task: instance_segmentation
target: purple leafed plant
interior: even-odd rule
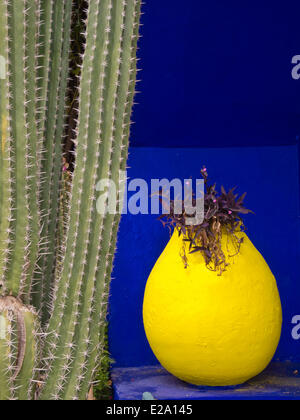
[[[241,196],[235,193],[236,187],[227,192],[222,185],[220,194],[217,190],[216,184],[210,185],[208,179],[208,173],[205,166],[201,171],[205,185],[204,208],[204,220],[201,224],[195,225],[189,225],[188,219],[195,216],[186,213],[184,203],[182,201],[183,211],[180,215],[175,213],[175,200],[171,202],[169,214],[164,214],[159,218],[165,226],[169,228],[171,233],[175,228],[178,232],[179,236],[183,235],[183,241],[187,243],[187,247],[190,254],[198,252],[202,254],[208,268],[213,271],[217,271],[221,276],[229,264],[228,259],[233,256],[239,254],[244,238],[236,233],[246,230],[241,216],[253,212],[245,208],[243,203],[246,196],[246,192]],[[236,254],[226,256],[222,247],[222,238],[225,233],[235,246],[236,250]],[[188,266],[188,259],[185,245],[181,256],[187,269]],[[196,198],[193,196],[193,205],[196,206]]]

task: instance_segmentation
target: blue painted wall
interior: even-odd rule
[[[292,65],[291,60],[294,55],[300,54],[299,40],[300,36],[300,4],[298,0],[208,0],[148,0],[144,6],[142,37],[140,44],[140,82],[137,89],[142,92],[136,98],[139,105],[135,107],[132,146],[179,147],[222,146],[252,146],[292,144],[300,131],[300,81],[293,80],[291,76]]]
[[[300,53],[299,1],[263,0],[244,1],[202,0],[148,0],[144,8],[142,38],[140,44],[140,85],[133,117],[132,144],[128,174],[130,178],[140,177],[149,181],[151,178],[198,177],[202,165],[207,164],[212,179],[227,187],[238,185],[241,192],[248,191],[247,205],[256,212],[256,216],[246,216],[249,235],[268,262],[277,278],[284,308],[284,328],[281,343],[276,356],[281,359],[300,358],[300,341],[294,341],[291,336],[291,317],[300,313],[300,298],[299,149],[296,144],[300,131],[300,82],[291,78],[292,57]],[[144,289],[149,273],[168,240],[168,234],[154,216],[139,215],[135,216],[127,215],[122,218],[111,293],[109,338],[111,352],[117,366],[132,366],[157,363],[145,339],[142,321],[142,305]]]
[[[199,169],[204,163],[208,167],[211,179],[228,188],[238,185],[240,193],[248,192],[246,205],[257,214],[245,217],[249,236],[269,264],[277,280],[282,300],[284,316],[284,326],[281,344],[277,356],[283,360],[300,358],[300,341],[293,340],[291,334],[292,327],[291,320],[293,316],[300,313],[300,238],[298,161],[296,145],[286,147],[183,149],[135,148],[131,150],[128,174],[130,179],[141,178],[150,183],[151,178],[199,178]],[[124,215],[120,226],[118,246],[111,290],[110,321],[110,347],[112,355],[118,366],[132,366],[156,363],[145,337],[142,319],[142,307],[145,285],[151,270],[168,241],[169,237],[168,230],[164,228],[155,215]]]

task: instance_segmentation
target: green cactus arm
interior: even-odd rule
[[[56,129],[55,134],[54,156],[52,169],[51,180],[50,201],[51,205],[50,210],[50,216],[48,222],[48,232],[47,237],[49,248],[45,266],[43,288],[42,305],[42,321],[43,325],[47,322],[50,316],[49,307],[52,297],[53,282],[54,272],[53,267],[56,263],[57,252],[56,245],[56,239],[58,232],[57,220],[59,215],[59,198],[61,189],[62,175],[61,171],[62,165],[62,143],[64,135],[66,116],[65,112],[66,104],[66,97],[68,88],[68,84],[69,66],[68,68],[71,36],[72,0],[67,0],[64,5],[63,39],[61,55],[60,80],[57,104],[57,116],[55,124]],[[48,126],[50,119],[49,117],[47,125]],[[47,134],[49,132],[47,127]]]
[[[37,49],[38,53],[37,60],[37,87],[36,92],[38,103],[37,113],[38,117],[39,135],[43,138],[46,120],[47,100],[49,85],[50,62],[51,44],[52,40],[53,20],[54,0],[39,0],[38,7],[38,38]]]
[[[29,218],[29,174],[30,136],[27,118],[27,107],[31,105],[26,103],[26,87],[25,70],[27,65],[26,60],[26,2],[23,0],[20,2],[9,2],[7,7],[8,13],[9,59],[9,75],[10,83],[9,87],[10,109],[10,127],[12,140],[11,147],[13,150],[14,170],[15,185],[14,183],[15,206],[12,212],[12,221],[11,225],[12,247],[10,257],[11,260],[6,273],[6,278],[7,290],[15,296],[20,295],[28,280],[28,250],[30,247],[30,242],[29,233],[30,229]],[[34,71],[34,69],[29,69],[29,71]]]
[[[103,39],[107,47],[103,49],[103,57],[99,56],[99,66],[106,60],[107,64],[101,69],[105,75],[102,79],[101,93],[100,96],[103,100],[96,109],[91,109],[91,114],[94,112],[99,115],[98,128],[101,143],[100,148],[99,157],[104,156],[106,161],[110,161],[112,152],[111,145],[111,139],[113,135],[113,129],[117,108],[116,103],[117,99],[119,76],[122,57],[122,40],[123,36],[126,11],[126,5],[124,1],[119,1],[113,7],[109,8],[106,21],[98,23],[98,34],[99,38]],[[97,264],[97,244],[93,258],[90,258],[92,250],[87,245],[87,261],[85,273],[83,273],[83,278],[81,290],[80,314],[75,333],[74,342],[78,343],[73,352],[74,362],[72,363],[63,398],[68,399],[75,398],[80,388],[80,378],[84,376],[86,360],[89,353],[89,337],[90,321],[92,312],[93,292],[95,288],[95,272]],[[91,209],[91,226],[89,236],[90,239],[95,228],[95,201],[93,201],[93,206]],[[96,185],[94,182],[92,196],[95,195]],[[105,32],[108,23],[111,28],[109,32]],[[94,140],[89,137],[92,142],[97,142],[97,136]],[[90,267],[93,274],[88,276]],[[99,16],[104,16],[100,9]],[[98,175],[94,180],[98,182]],[[101,27],[103,32],[99,35]],[[105,123],[109,121],[109,126]],[[96,167],[101,167],[98,163]],[[92,133],[94,131],[91,125]]]
[[[38,28],[36,49],[37,53],[36,62],[36,89],[35,93],[37,105],[36,113],[38,129],[37,136],[38,134],[38,155],[39,181],[38,185],[39,201],[41,201],[42,183],[41,174],[42,176],[42,167],[43,157],[45,152],[44,147],[44,139],[46,119],[47,101],[49,90],[49,78],[51,66],[51,50],[53,26],[54,0],[37,0],[38,4],[37,8],[38,18]],[[40,280],[37,284],[37,279],[35,279],[36,286],[34,289],[34,294],[39,296],[34,299],[36,306],[40,307],[42,291],[42,285]],[[45,242],[45,238],[40,238],[40,253],[44,252]],[[38,278],[40,279],[41,271],[39,268],[37,275],[39,274]],[[39,260],[38,268],[41,265]]]
[[[57,332],[57,338],[50,335],[46,345],[47,358],[56,357],[53,361],[54,365],[46,382],[42,397],[48,399],[59,394],[59,389],[56,393],[55,386],[60,387],[63,374],[67,367],[65,363],[66,352],[71,351],[73,347],[66,348],[66,346],[72,346],[77,313],[84,266],[85,252],[90,227],[89,222],[94,201],[93,197],[97,178],[96,174],[97,158],[99,151],[99,142],[95,141],[99,129],[98,112],[90,112],[90,108],[100,109],[101,93],[103,82],[100,72],[93,72],[93,62],[96,61],[96,68],[101,66],[100,60],[105,49],[105,37],[106,19],[108,11],[109,0],[97,1],[90,3],[88,23],[86,53],[86,60],[82,72],[82,78],[80,102],[79,127],[75,173],[72,185],[72,193],[69,225],[68,229],[64,264],[56,290],[53,311],[48,330]],[[102,39],[96,44],[98,48],[94,49],[97,26],[102,32]],[[62,325],[61,318],[65,312],[69,313]],[[51,346],[55,347],[56,351],[53,355]],[[101,3],[101,13],[99,13],[98,7]],[[99,26],[98,19],[103,20]]]
[[[38,322],[37,317],[32,308],[24,306],[19,300],[10,296],[0,298],[0,345],[1,349],[0,358],[0,400],[7,399],[27,400],[33,398],[34,389],[33,382],[37,365],[38,359],[37,355],[38,345],[37,333],[38,329]]]
[[[0,0],[0,64],[0,154],[0,296],[7,293],[7,285],[5,281],[5,277],[10,257],[11,244],[10,239],[10,229],[12,214],[12,209],[14,206],[14,199],[12,193],[13,161],[12,163],[11,146],[10,119],[9,110],[9,83],[8,64],[9,60],[8,49],[8,18],[7,1]]]
[[[90,323],[89,340],[89,353],[85,365],[85,374],[82,380],[78,399],[85,399],[100,362],[101,362],[101,354],[104,347],[104,334],[107,309],[109,286],[120,216],[119,214],[113,215],[107,214],[103,223],[99,217],[93,230],[94,234],[88,254],[98,262],[96,274],[90,271],[89,275],[94,276],[96,281]],[[135,88],[136,74],[136,54],[141,8],[141,1],[127,1],[122,47],[123,53],[118,84],[117,101],[114,135],[113,153],[109,170],[109,177],[119,186],[120,170],[124,171],[126,167],[131,112]],[[121,207],[123,200],[122,186],[120,184],[119,201]],[[99,178],[104,175],[100,171]],[[93,250],[97,250],[94,256]]]
[[[36,307],[42,310],[42,322],[46,322],[49,316],[48,309],[51,296],[52,282],[56,258],[56,245],[57,221],[59,209],[59,201],[62,159],[62,142],[64,133],[65,115],[65,104],[68,82],[68,67],[71,29],[72,5],[72,0],[67,0],[63,2],[54,2],[53,11],[48,4],[43,14],[52,22],[51,37],[49,41],[49,21],[45,27],[46,38],[50,45],[50,63],[46,61],[49,68],[49,75],[48,90],[44,125],[43,148],[41,167],[41,175],[42,181],[40,191],[42,222],[42,230],[41,235],[45,244],[39,264],[41,271],[35,278],[36,287],[34,291],[34,303]],[[45,51],[48,53],[48,46]]]
[[[86,45],[79,91],[80,101],[76,143],[76,165],[71,188],[67,221],[65,228],[66,239],[57,241],[61,172],[61,145],[64,132],[64,115],[67,86],[72,6],[72,0],[57,2],[50,0],[26,0],[14,1],[0,0],[0,35],[4,42],[0,42],[0,58],[6,65],[7,78],[0,79],[0,296],[11,294],[28,303],[31,297],[45,324],[51,313],[44,346],[45,383],[40,395],[41,399],[85,399],[94,376],[104,344],[104,328],[107,310],[108,292],[120,215],[96,213],[96,193],[98,180],[108,179],[118,185],[120,171],[126,168],[131,108],[133,100],[136,71],[136,48],[140,11],[140,0],[90,0],[87,21]],[[12,297],[3,297],[0,304],[5,303],[0,313],[0,326],[6,324],[2,331],[0,369],[3,375],[0,381],[0,399],[33,399],[39,344],[37,338],[37,318],[31,309]],[[58,242],[60,246],[59,266],[56,263]],[[37,267],[36,262],[38,249],[42,254]],[[13,344],[8,332],[18,337]],[[117,200],[122,201],[121,188]]]
[[[29,302],[32,276],[36,261],[39,227],[39,219],[36,192],[37,177],[35,168],[36,158],[37,130],[35,120],[36,105],[35,96],[35,75],[36,61],[35,56],[37,5],[35,0],[10,1],[0,0],[0,55],[4,58],[5,72],[0,81],[0,118],[1,122],[0,187],[0,284],[0,355],[0,399],[17,399],[21,388],[16,383],[16,375],[21,378],[27,362],[23,333],[23,322],[19,322],[22,311],[30,311],[12,296],[4,297],[9,294],[22,298],[24,302]],[[28,400],[28,389],[32,376],[27,368],[24,379],[26,398]],[[28,325],[28,338],[32,333],[32,325]]]
[[[58,282],[53,314],[48,329],[50,333],[46,347],[48,347],[48,359],[52,360],[52,365],[47,368],[51,370],[40,398],[45,399],[57,398],[74,399],[78,398],[81,386],[80,382],[86,379],[85,368],[89,361],[89,355],[93,350],[92,345],[99,347],[99,330],[98,319],[96,323],[96,330],[92,324],[93,310],[100,311],[103,291],[105,287],[103,277],[99,287],[95,282],[97,269],[106,271],[106,261],[99,261],[99,240],[105,249],[104,257],[110,249],[111,231],[104,232],[103,215],[97,213],[95,207],[96,201],[95,192],[98,179],[111,178],[112,159],[115,146],[119,151],[115,157],[119,164],[122,147],[124,107],[117,107],[121,63],[123,62],[123,32],[130,20],[126,15],[131,15],[132,28],[136,12],[135,8],[139,1],[131,1],[115,3],[110,0],[100,2],[91,2],[88,17],[86,50],[83,65],[80,93],[80,107],[76,167],[73,181],[70,220],[64,265],[61,278]],[[119,143],[115,144],[115,120],[120,114],[122,118],[122,132],[118,139]],[[95,167],[93,163],[95,146],[100,147]],[[93,305],[97,288],[101,291],[98,295],[97,305]],[[95,359],[87,383],[90,384],[95,362]],[[98,61],[100,59],[100,79],[95,70],[99,68]],[[66,290],[68,289],[71,296],[66,303]],[[132,54],[132,33],[130,39],[130,54]],[[61,319],[62,312],[67,314],[62,324]],[[56,331],[56,338],[51,335],[51,331]],[[99,233],[105,235],[102,243]],[[88,326],[89,336],[87,336],[86,326]],[[133,31],[129,25],[128,32]],[[126,82],[126,93],[129,88]],[[92,329],[94,336],[89,335]],[[92,34],[96,29],[97,35]],[[83,180],[85,188],[82,190]],[[75,245],[75,252],[71,252]],[[93,246],[95,240],[97,247]],[[84,320],[82,327],[80,322]],[[77,359],[79,355],[84,356]],[[123,96],[127,100],[127,95]]]
[[[24,71],[25,75],[25,81],[26,103],[25,109],[28,128],[28,156],[27,160],[28,170],[28,196],[29,226],[29,238],[30,244],[27,257],[27,280],[21,292],[24,298],[23,301],[29,303],[34,271],[36,266],[39,248],[40,216],[39,214],[38,193],[39,176],[38,169],[38,156],[39,156],[36,114],[37,103],[36,98],[36,74],[37,60],[36,56],[37,52],[36,48],[38,33],[38,9],[36,0],[27,0],[25,4],[26,8],[25,25],[25,53],[26,57],[25,62],[26,70]]]

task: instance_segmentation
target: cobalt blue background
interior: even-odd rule
[[[140,51],[140,82],[137,89],[142,93],[135,98],[139,104],[135,109],[132,145],[137,146],[179,147],[222,146],[243,146],[280,145],[294,142],[300,130],[300,84],[291,77],[292,57],[299,54],[300,27],[299,23],[300,5],[297,0],[208,0],[148,0],[143,8],[144,13]]]
[[[300,54],[299,2],[275,0],[251,1],[188,0],[149,0],[143,8],[144,12],[140,52],[139,94],[136,99],[139,104],[134,110],[128,176],[142,178],[197,178],[203,164],[207,165],[211,178],[226,187],[238,185],[241,193],[248,191],[247,206],[255,211],[256,216],[247,216],[248,234],[269,264],[277,279],[284,309],[284,326],[282,338],[276,357],[282,360],[300,359],[300,342],[291,338],[291,317],[300,313],[300,286],[299,151],[298,140],[300,132],[300,82],[292,79],[292,56]],[[157,363],[147,343],[142,325],[142,304],[144,290],[148,275],[168,240],[168,233],[153,215],[125,215],[121,223],[111,291],[109,327],[110,351],[118,366],[137,366]]]

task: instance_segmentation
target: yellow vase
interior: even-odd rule
[[[196,385],[217,386],[225,386],[241,384],[263,371],[272,359],[277,348],[281,334],[282,318],[281,304],[276,281],[264,259],[243,232],[237,235],[245,237],[239,255],[229,257],[235,253],[233,242],[224,234],[222,241],[222,247],[230,263],[228,269],[220,276],[206,267],[204,259],[200,253],[188,254],[189,267],[185,268],[180,256],[184,243],[182,237],[175,231],[170,241],[154,267],[147,283],[144,299],[143,314],[145,331],[152,350],[161,364],[171,373],[182,380]]]

